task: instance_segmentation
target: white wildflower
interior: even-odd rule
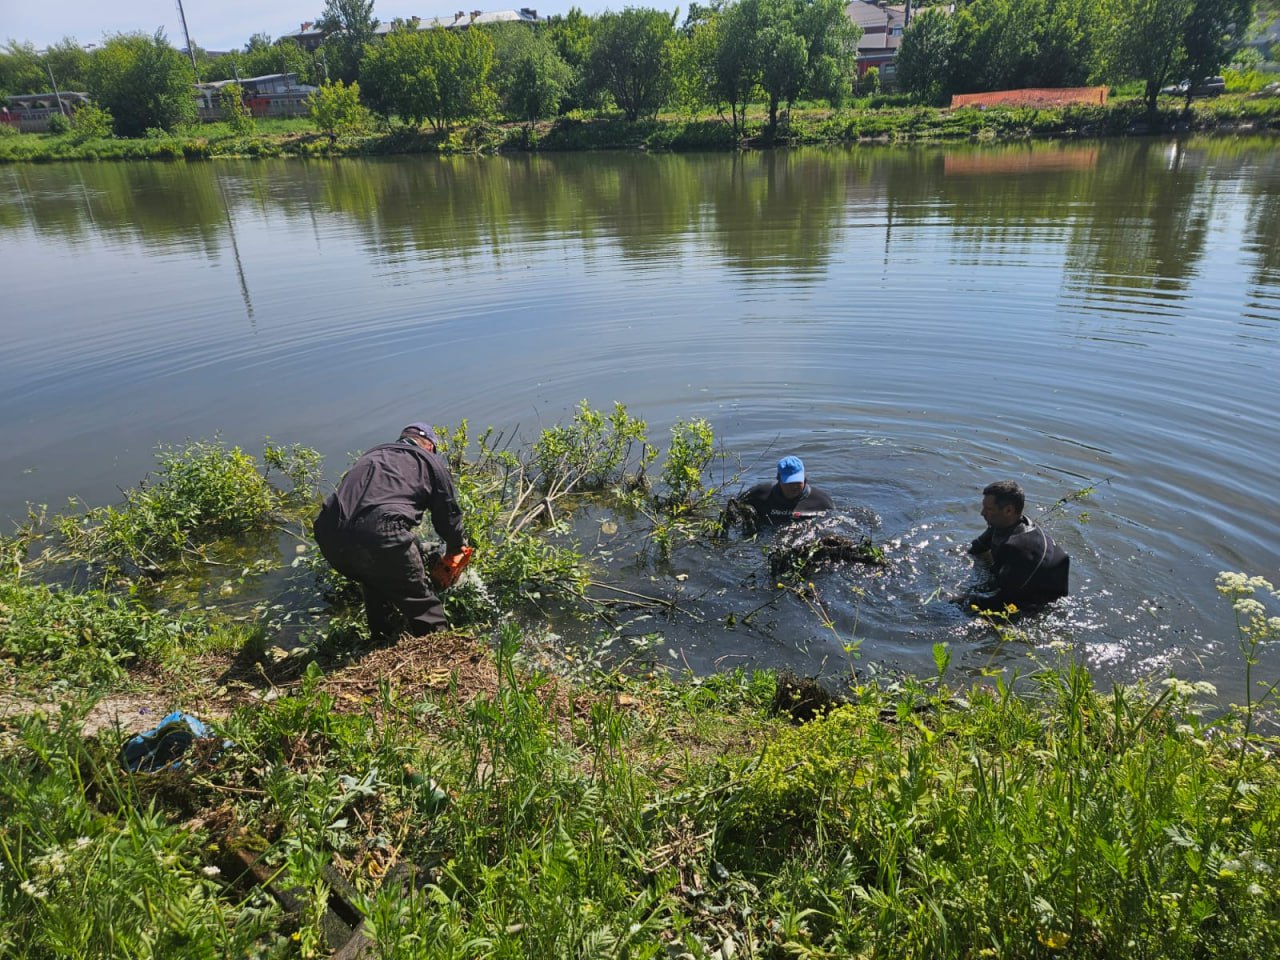
[[[1265,615],[1265,608],[1261,602],[1251,597],[1238,598],[1234,600],[1232,605],[1237,614],[1242,618],[1247,619]]]
[[[221,874],[221,870],[216,866],[209,865],[202,868],[202,873],[206,876],[211,878],[219,876]]]
[[[90,838],[86,836],[81,836],[74,841],[74,845],[75,849],[82,849],[87,846],[92,842]]]
[[[29,880],[25,880],[20,885],[20,890],[29,896],[38,899],[43,899],[48,895],[46,891]]]
[[[1249,577],[1242,573],[1225,571],[1219,573],[1216,583],[1217,591],[1225,596],[1236,597],[1247,596],[1260,589],[1275,593],[1275,589],[1270,582],[1259,576]]]

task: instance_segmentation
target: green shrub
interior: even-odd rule
[[[244,101],[244,92],[242,86],[232,83],[222,88],[219,93],[219,106],[226,124],[232,134],[238,136],[249,136],[255,131],[255,125],[253,115]]]
[[[113,119],[108,111],[93,104],[88,104],[75,111],[73,122],[74,142],[82,143],[95,139],[111,138],[113,129]]]
[[[48,131],[51,135],[58,136],[64,135],[70,131],[72,126],[71,120],[64,114],[59,112],[51,114],[48,119]]]
[[[159,468],[154,477],[125,492],[125,504],[92,509],[84,515],[60,518],[59,529],[73,552],[84,559],[159,573],[169,561],[202,557],[202,547],[222,537],[241,535],[270,526],[293,497],[272,487],[253,456],[215,440],[192,442],[183,447],[161,447],[157,455]],[[268,445],[267,462],[296,483],[313,480],[317,469],[316,455],[304,448],[274,448]]]
[[[574,413],[572,424],[565,426],[558,425],[544,431],[534,446],[533,455],[542,489],[557,493],[598,490],[622,481],[639,447],[637,470],[642,470],[654,456],[647,446],[645,421],[631,417],[621,403],[616,403],[612,414],[607,416],[591,408],[585,399]]]
[[[115,596],[101,591],[72,592],[41,584],[27,584],[10,575],[0,581],[0,658],[22,675],[24,685],[31,687],[58,686],[87,687],[119,678],[128,662],[138,658],[155,658],[192,631],[199,623],[192,618],[153,613],[131,598]]]
[[[679,420],[671,427],[671,439],[661,476],[666,491],[665,500],[668,506],[691,509],[704,501],[713,491],[705,485],[704,479],[714,454],[714,434],[710,424],[705,419],[699,418],[689,421]]]

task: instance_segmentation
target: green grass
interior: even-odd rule
[[[705,682],[612,680],[621,700],[583,689],[558,702],[547,679],[515,668],[519,635],[509,629],[495,638],[499,685],[471,702],[385,686],[376,705],[342,710],[316,669],[288,696],[236,712],[219,730],[237,744],[225,758],[194,775],[123,776],[110,756],[117,737],[84,740],[69,717],[14,723],[0,755],[0,940],[16,958],[56,955],[228,956],[227,950],[310,957],[327,952],[323,914],[337,871],[383,957],[669,956],[671,950],[701,955],[731,939],[741,956],[1270,957],[1280,945],[1280,906],[1272,873],[1280,853],[1280,779],[1266,753],[1239,749],[1237,720],[1207,721],[1173,688],[1159,695],[1134,688],[1099,694],[1076,666],[1046,671],[1009,688],[910,682],[899,689],[857,688],[853,703],[798,727],[769,715],[770,676],[737,673]],[[301,909],[285,917],[260,888],[234,885],[222,865],[233,848],[253,849],[281,888],[295,890]],[[419,883],[405,892],[392,864],[413,864]]]

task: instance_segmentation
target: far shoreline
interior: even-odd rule
[[[445,130],[423,130],[395,127],[369,135],[329,135],[304,122],[284,131],[267,129],[243,137],[232,134],[222,123],[148,138],[74,140],[73,135],[21,134],[0,138],[0,163],[118,160],[193,160],[301,157],[445,156],[630,150],[650,152],[733,152],[808,145],[993,144],[1054,140],[1116,139],[1155,136],[1273,136],[1280,132],[1280,97],[1227,96],[1194,104],[1186,111],[1179,105],[1148,112],[1142,100],[1117,100],[1108,105],[1042,109],[1023,107],[964,108],[896,107],[851,111],[797,110],[773,131],[762,118],[749,120],[739,132],[724,118],[680,118],[672,116],[648,120],[564,117],[551,121],[497,123],[483,120]]]

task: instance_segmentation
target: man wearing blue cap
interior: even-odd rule
[[[448,627],[442,604],[430,588],[415,531],[427,511],[450,556],[462,551],[464,536],[461,514],[446,461],[437,451],[438,440],[429,424],[419,422],[405,427],[396,442],[377,445],[360,457],[326,499],[312,528],[320,551],[339,573],[362,584],[370,633],[375,642],[394,641],[401,633],[401,614],[407,632],[417,637]]]
[[[834,503],[828,494],[806,483],[804,464],[797,456],[786,456],[778,461],[776,483],[764,482],[751,487],[742,498],[742,502],[753,511],[759,524],[778,525],[801,519],[815,517],[834,508]]]

